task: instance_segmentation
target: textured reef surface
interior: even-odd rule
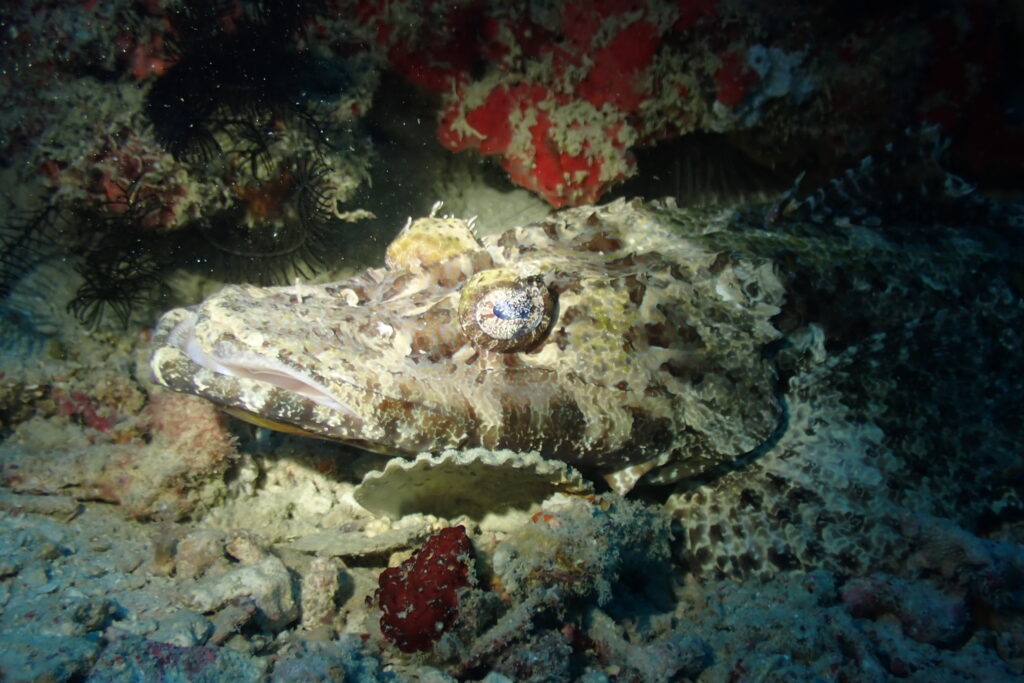
[[[1024,208],[1020,203],[1024,148],[1019,89],[1021,13],[1013,4],[984,0],[833,7],[802,1],[676,0],[397,2],[246,0],[21,1],[0,9],[0,465],[0,680],[553,681],[998,681],[1024,678],[1024,353]]]
[[[122,350],[138,362],[133,378],[77,361],[59,385],[37,389],[0,449],[9,548],[4,587],[5,674],[15,680],[37,676],[144,677],[160,670],[229,670],[245,679],[358,676],[368,680],[756,680],[1003,679],[1022,674],[1024,610],[1019,392],[1024,369],[1015,332],[1021,327],[1022,211],[1017,203],[991,200],[935,163],[942,146],[932,130],[912,133],[814,193],[785,193],[774,202],[682,209],[672,202],[623,201],[564,210],[535,223],[479,239],[465,220],[435,215],[410,221],[386,250],[386,264],[332,284],[226,288],[200,304],[167,312],[151,337]],[[231,427],[205,398],[262,427]],[[85,393],[80,381],[107,389]]]

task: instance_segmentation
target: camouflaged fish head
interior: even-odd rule
[[[776,373],[764,350],[781,335],[772,324],[784,292],[770,264],[700,247],[700,226],[680,230],[682,213],[668,207],[619,202],[602,207],[583,207],[562,212],[543,221],[480,240],[463,220],[431,216],[411,222],[388,247],[385,268],[373,268],[341,283],[273,287],[229,286],[197,306],[169,311],[159,322],[151,368],[157,381],[171,389],[201,395],[250,420],[388,453],[406,454],[476,446],[538,452],[604,477],[622,492],[642,476],[659,483],[690,477],[759,447],[777,427],[781,410],[775,393]]]

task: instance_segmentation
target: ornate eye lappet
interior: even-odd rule
[[[459,320],[463,331],[476,347],[501,352],[529,351],[544,336],[550,327],[554,306],[553,297],[539,276],[521,278],[511,270],[493,269],[477,273],[467,282],[462,291],[458,309]]]

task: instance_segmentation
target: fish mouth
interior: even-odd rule
[[[458,447],[469,438],[473,426],[466,416],[401,397],[390,398],[375,391],[364,382],[332,372],[330,384],[276,358],[264,356],[229,339],[205,343],[197,332],[203,318],[199,310],[180,308],[164,313],[153,335],[154,350],[150,365],[155,382],[172,390],[199,396],[217,404],[228,413],[254,424],[282,431],[346,443],[365,450],[389,455],[410,454],[435,449],[439,446]]]
[[[362,381],[331,368],[329,379],[295,366],[283,358],[264,355],[230,335],[205,340],[202,329],[206,318],[202,308],[180,308],[166,312],[153,332],[154,349],[150,365],[155,382],[172,390],[196,395],[211,401],[241,419],[278,430],[342,442],[367,450],[390,455],[418,453],[444,447],[460,447],[474,436],[474,424],[469,414],[420,401],[406,395],[390,396],[372,387],[372,378]],[[357,374],[362,371],[357,367],[348,370]]]
[[[196,365],[220,375],[237,379],[259,382],[309,400],[314,404],[333,409],[354,418],[358,417],[355,411],[340,399],[320,381],[278,360],[249,351],[240,350],[233,344],[219,343],[210,348],[203,346],[196,337],[195,333],[198,316],[196,312],[184,310],[185,315],[167,333],[165,344],[182,352]]]

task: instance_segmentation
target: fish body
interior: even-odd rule
[[[410,223],[388,250],[388,267],[371,269],[340,283],[275,287],[230,286],[195,307],[168,312],[158,324],[152,368],[157,381],[171,388],[204,396],[229,408],[321,437],[348,442],[374,451],[413,455],[425,451],[478,447],[531,451],[571,463],[587,473],[609,475],[638,465],[676,480],[758,448],[775,430],[783,413],[776,392],[776,369],[762,349],[782,336],[771,321],[783,303],[783,289],[769,260],[736,258],[702,245],[698,237],[728,218],[728,212],[704,215],[705,222],[680,223],[680,212],[669,207],[620,201],[607,206],[572,209],[542,222],[478,240],[464,220],[431,216]],[[532,283],[536,306],[550,305],[549,317],[530,330],[536,339],[512,335],[512,344],[497,342],[475,326],[508,321],[518,306],[530,308],[530,298],[517,297],[516,283]]]

